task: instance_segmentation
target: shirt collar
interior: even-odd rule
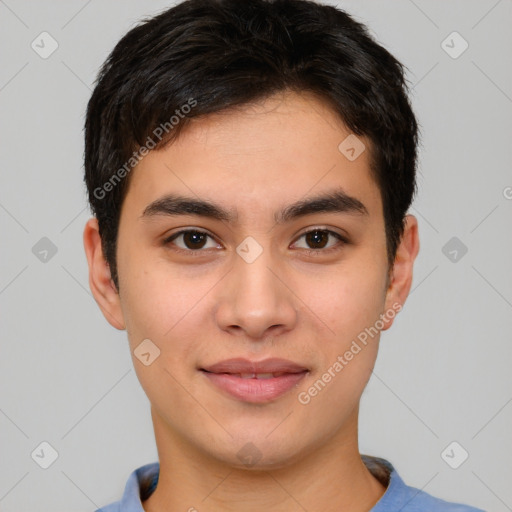
[[[403,492],[408,488],[400,477],[391,463],[385,459],[367,455],[361,455],[362,460],[372,474],[386,487],[386,491],[370,512],[384,512],[390,510],[390,507],[395,507],[407,503],[412,497],[407,500],[408,493]],[[119,509],[125,512],[144,512],[142,504],[154,491],[158,482],[160,466],[158,462],[153,462],[145,465],[132,472],[128,479]],[[109,508],[104,512],[110,512]]]

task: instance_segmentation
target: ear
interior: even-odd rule
[[[384,326],[382,330],[386,330],[390,328],[396,313],[402,309],[410,290],[413,277],[413,265],[419,250],[419,240],[417,219],[412,215],[405,216],[405,225],[403,234],[399,245],[396,254],[393,267],[390,273],[389,285],[386,293],[385,308],[384,316],[380,316],[384,322]],[[385,312],[394,312],[392,315]]]
[[[119,295],[111,277],[110,268],[104,257],[101,238],[100,238],[98,222],[96,218],[92,218],[86,224],[84,231],[83,238],[84,246],[89,268],[89,284],[91,291],[103,314],[109,323],[117,329],[122,330],[126,328],[122,312]]]

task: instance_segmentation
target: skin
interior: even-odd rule
[[[343,355],[360,332],[376,323],[382,313],[404,303],[411,287],[413,263],[419,249],[417,220],[407,215],[405,229],[392,270],[388,266],[381,195],[370,171],[370,142],[361,137],[367,148],[355,161],[349,161],[337,148],[350,132],[328,106],[314,95],[285,92],[252,105],[193,121],[174,143],[145,157],[133,172],[121,214],[117,250],[119,293],[115,289],[103,254],[96,219],[90,219],[84,230],[84,243],[90,271],[90,287],[107,320],[117,329],[126,329],[137,376],[150,401],[160,465],[160,479],[154,494],[142,504],[147,512],[184,510],[233,511],[370,511],[386,489],[369,471],[361,460],[358,447],[358,414],[360,397],[372,373],[378,351],[379,336],[375,336],[306,406],[298,401],[298,392],[306,391]],[[240,401],[216,389],[198,368],[234,357],[260,361],[272,356],[290,360],[310,369],[306,377],[292,390],[272,402],[257,404]],[[368,214],[318,212],[277,225],[273,215],[288,204],[339,188],[365,205]],[[170,192],[211,200],[238,214],[236,222],[221,221],[194,215],[142,215],[146,206]],[[206,240],[199,256],[183,236],[165,244],[163,239],[185,228],[206,231],[213,236]],[[149,339],[161,350],[160,356],[147,367],[132,354],[143,339]],[[250,265],[236,253],[237,246],[250,235],[264,250]],[[347,244],[324,233],[323,247],[310,254],[306,250],[318,248],[302,234],[314,228],[327,229],[346,236]],[[255,465],[245,466],[236,454],[248,443],[253,443],[261,457]],[[393,319],[386,319],[382,329],[390,328]]]

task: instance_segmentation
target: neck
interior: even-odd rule
[[[179,510],[192,512],[206,510],[210,512],[253,512],[263,510],[271,512],[284,512],[309,510],[366,512],[370,510],[387,490],[370,472],[364,464],[360,456],[357,443],[357,411],[348,429],[294,462],[279,468],[265,469],[248,468],[244,469],[235,468],[210,457],[188,445],[186,440],[178,438],[157,415],[153,416],[155,435],[159,452],[160,472],[157,487],[153,493],[143,504],[145,512],[169,512]]]

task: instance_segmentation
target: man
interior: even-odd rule
[[[107,320],[117,329],[126,329],[137,375],[150,401],[159,461],[132,472],[122,500],[101,509],[106,512],[236,511],[475,511],[472,507],[448,503],[405,485],[390,461],[358,453],[358,414],[360,398],[375,365],[380,332],[389,328],[407,298],[419,245],[416,219],[407,213],[415,191],[418,127],[409,103],[401,64],[369,36],[365,28],[339,9],[301,0],[188,0],[139,25],[123,37],[105,63],[88,106],[86,124],[85,176],[94,217],[86,225],[84,235],[91,289]]]

